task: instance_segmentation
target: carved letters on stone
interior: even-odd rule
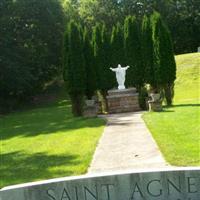
[[[200,168],[196,169],[188,169],[184,170],[143,172],[137,173],[113,174],[101,176],[87,176],[67,178],[53,179],[48,181],[19,186],[2,189],[0,192],[0,200],[200,200]]]
[[[92,186],[94,187],[81,186],[79,187],[75,186],[72,190],[68,190],[64,187],[61,193],[57,199],[56,198],[53,194],[57,193],[58,192],[53,189],[48,189],[47,192],[47,196],[48,196],[50,200],[87,200],[88,200],[92,199],[97,200],[101,199],[103,191],[105,194],[103,199],[106,200],[114,200],[114,198],[112,194],[117,187],[118,186],[113,183],[114,184],[102,184],[98,186],[96,185]],[[156,197],[159,199],[158,197],[162,197],[165,192],[169,197],[174,193],[181,194],[184,192],[180,177],[176,177],[178,179],[174,180],[167,179],[165,184],[166,188],[163,188],[162,183],[161,185],[162,180],[156,179],[148,180],[148,181],[145,186],[140,182],[134,182],[136,183],[132,186],[132,190],[129,196],[131,197],[126,200],[131,200],[137,198],[144,199],[148,197],[150,198],[152,197]],[[191,194],[199,192],[197,189],[198,185],[197,184],[199,178],[197,177],[186,177],[186,193]],[[79,196],[80,192],[81,193],[85,194]],[[84,199],[81,199],[80,197],[84,196]],[[191,199],[192,200],[192,198],[187,199]]]

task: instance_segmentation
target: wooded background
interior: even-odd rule
[[[137,22],[141,24],[144,16],[150,16],[154,10],[158,11],[169,28],[172,38],[174,50],[176,54],[193,52],[197,51],[197,47],[200,46],[200,1],[196,0],[80,0],[1,0],[0,3],[0,79],[0,110],[11,110],[16,107],[21,103],[29,101],[35,95],[44,91],[46,83],[58,77],[61,77],[62,71],[62,54],[64,33],[70,20],[80,23],[82,27],[87,27],[88,34],[91,34],[94,26],[98,23],[105,24],[105,29],[109,32],[113,31],[113,26],[116,26],[113,36],[112,41],[115,41],[115,36],[120,28],[119,23],[123,24],[126,16],[130,15],[135,16]],[[112,42],[114,50],[115,42]]]

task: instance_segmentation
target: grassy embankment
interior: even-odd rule
[[[191,54],[180,55],[176,56],[177,70],[177,78],[175,84],[175,91],[174,106],[169,108],[165,108],[163,112],[159,112],[145,113],[143,117],[145,121],[161,150],[165,158],[170,164],[178,166],[199,166],[200,164],[200,101],[199,97],[200,93],[200,84],[199,80],[200,74],[200,53],[195,53]]]
[[[40,180],[48,179],[56,177],[61,177],[82,174],[86,172],[99,139],[103,130],[105,122],[101,119],[96,118],[92,119],[80,118],[74,118],[71,113],[71,106],[68,100],[60,100],[52,105],[51,105],[20,112],[16,112],[0,118],[0,136],[1,140],[0,147],[0,188],[9,185]]]

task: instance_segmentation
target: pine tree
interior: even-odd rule
[[[172,43],[169,31],[167,27],[162,20],[160,14],[156,12],[155,11],[151,17],[152,30],[153,34],[152,36],[153,40],[154,56],[154,67],[156,83],[156,87],[160,89],[164,89],[165,93],[165,97],[168,105],[172,105],[174,82],[176,78],[176,65],[173,50]]]
[[[81,116],[83,111],[83,100],[85,91],[86,79],[85,68],[85,64],[83,50],[83,36],[80,34],[82,33],[81,28],[78,24],[73,21],[71,21],[68,26],[67,30],[65,34],[64,51],[64,70],[63,75],[64,73],[64,79],[66,82],[68,92],[72,102],[72,111],[75,116]]]
[[[124,28],[124,39],[126,62],[127,65],[130,65],[130,68],[127,73],[127,85],[130,86],[136,86],[138,89],[143,85],[144,81],[144,72],[142,60],[141,43],[141,39],[139,26],[137,22],[135,17],[131,16],[129,16],[125,19]]]
[[[85,61],[86,79],[86,92],[85,92],[88,99],[91,99],[93,95],[94,95],[97,88],[96,78],[96,74],[94,64],[95,63],[94,58],[93,50],[89,35],[89,34],[86,28],[84,30],[84,55]]]

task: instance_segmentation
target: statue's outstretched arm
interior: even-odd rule
[[[110,67],[110,71],[111,70],[115,72],[117,70],[115,69]]]
[[[128,70],[126,69],[130,68],[130,66],[126,66],[125,69]]]

